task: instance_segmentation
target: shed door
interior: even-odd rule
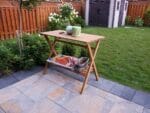
[[[114,28],[118,27],[119,17],[120,12],[120,8],[121,0],[116,0],[114,14],[114,19],[113,26]]]
[[[90,4],[89,15],[89,25],[98,26],[108,26],[108,22],[109,10],[110,0],[90,0]]]

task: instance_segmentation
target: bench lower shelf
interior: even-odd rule
[[[55,61],[54,60],[55,56],[54,58],[50,58],[46,60],[47,62],[55,65],[63,68],[73,72],[81,75],[85,77],[88,70],[89,66],[87,66],[83,69],[81,70],[83,71],[78,72],[80,71],[77,71],[72,67],[67,66],[59,63]],[[91,73],[93,70],[92,68],[92,70]],[[57,56],[56,55],[56,57],[57,57]]]

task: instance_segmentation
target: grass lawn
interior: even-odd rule
[[[126,85],[130,86],[134,88],[144,90],[150,92],[150,28],[122,28],[112,29],[96,27],[90,27],[83,29],[83,32],[92,34],[103,35],[106,37],[105,40],[102,41],[100,45],[100,49],[98,51],[96,58],[96,63],[98,70],[99,73],[104,77],[123,84]]]

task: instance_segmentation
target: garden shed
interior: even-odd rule
[[[125,24],[125,20],[128,6],[128,1],[126,0],[87,0],[86,3],[86,9],[85,13],[86,23],[87,25],[98,26],[102,26],[111,28],[115,28],[119,26],[121,26]]]

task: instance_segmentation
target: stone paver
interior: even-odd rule
[[[31,70],[33,71],[28,70],[30,71],[21,71],[17,72],[12,75],[15,79],[20,80],[22,80],[34,74],[35,73],[36,73],[42,70],[44,68],[40,67],[36,67]]]
[[[0,113],[5,113],[1,108],[0,109]]]
[[[10,99],[14,98],[20,94],[20,93],[16,88],[12,87],[8,87],[4,89],[1,89],[0,92],[0,104],[4,102],[9,100]]]
[[[69,111],[62,107],[47,99],[44,99],[35,104],[30,112],[31,113],[71,113]]]
[[[150,113],[150,109],[146,109],[146,107],[143,111],[143,113]]]
[[[47,80],[40,78],[42,79],[37,81],[31,85],[30,86],[27,90],[26,88],[24,91],[21,92],[23,93],[30,98],[35,101],[38,101],[46,97],[48,93],[52,90],[53,90],[58,87],[57,85]]]
[[[134,95],[135,95],[136,91],[136,90],[126,86],[124,86],[124,88],[122,92],[121,97],[130,101],[132,100]]]
[[[134,96],[132,101],[136,103],[144,106],[145,107],[150,109],[150,94],[139,91],[136,91],[136,92],[135,96]]]
[[[1,79],[0,80],[0,89],[4,87],[6,87],[12,84],[17,82],[18,80],[11,76],[7,76],[9,77],[5,77]]]
[[[7,113],[29,113],[32,108],[34,104],[34,102],[27,97],[21,94],[16,97],[4,102],[0,104],[1,108]]]
[[[52,81],[56,84],[60,86],[62,86],[66,84],[67,83],[72,82],[75,80],[69,77],[65,76],[62,74],[56,71],[50,70],[49,70],[48,74],[45,75],[44,78],[50,81]],[[56,78],[56,76],[57,76],[57,77]]]
[[[124,89],[124,86],[120,84],[118,84],[116,83],[112,88],[110,91],[111,93],[117,95],[117,96],[121,96],[122,93]]]
[[[139,105],[134,104],[131,102],[120,102],[122,103],[117,103],[114,105],[109,113],[142,113],[143,111],[143,107]]]
[[[86,89],[82,95],[79,94],[80,89],[83,83],[79,81],[64,75],[60,73],[55,71],[49,70],[49,73],[45,75],[42,75],[42,72],[38,73],[19,82],[9,87],[0,90],[0,113],[54,113],[148,113],[149,111],[142,106],[129,101],[118,96],[110,93],[103,90],[90,85],[87,85]]]

